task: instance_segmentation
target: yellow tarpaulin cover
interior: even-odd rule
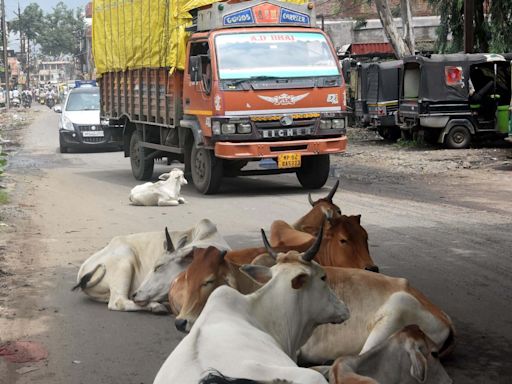
[[[166,67],[184,69],[187,39],[190,34],[184,30],[191,24],[192,17],[188,11],[211,4],[222,0],[93,0],[93,54],[97,75],[107,72],[146,67]],[[284,0],[291,3],[302,4],[308,0]]]

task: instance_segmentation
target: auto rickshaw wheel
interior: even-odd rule
[[[468,148],[471,142],[471,134],[468,128],[464,126],[460,125],[461,126],[456,126],[452,127],[444,139],[444,143],[447,148],[454,149],[461,149]]]

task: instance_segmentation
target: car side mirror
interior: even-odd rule
[[[202,78],[202,63],[201,56],[191,56],[190,59],[190,68],[189,70],[191,78],[191,81],[196,82],[200,81]]]
[[[62,113],[62,107],[60,105],[56,105],[55,107],[54,105],[54,109],[53,107],[54,112],[58,113]]]

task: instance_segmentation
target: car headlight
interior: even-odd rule
[[[345,120],[343,119],[333,119],[332,122],[332,128],[335,129],[341,129],[345,128]]]
[[[70,119],[64,116],[62,122],[63,120],[63,124],[62,128],[65,130],[74,131],[74,126]]]
[[[331,129],[332,125],[332,121],[330,120],[320,120],[320,129],[324,130],[325,129]]]
[[[250,133],[252,128],[250,123],[239,123],[237,128],[237,132],[241,134],[246,134]]]
[[[234,134],[236,131],[236,125],[233,123],[223,123],[221,127],[222,134]]]

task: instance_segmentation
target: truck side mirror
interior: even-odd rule
[[[190,65],[189,72],[191,77],[191,81],[196,82],[200,81],[202,77],[202,63],[201,56],[191,56],[190,59]]]

